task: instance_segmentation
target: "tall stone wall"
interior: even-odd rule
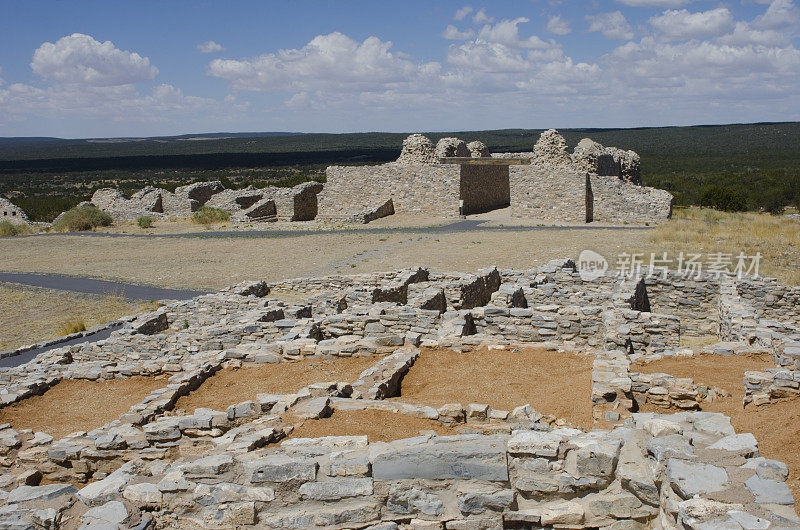
[[[579,177],[573,172],[560,168],[547,168],[537,165],[510,166],[510,202],[512,215],[516,217],[533,218],[551,221],[564,221],[585,222],[585,180]]]
[[[411,164],[389,163],[376,166],[331,166],[326,169],[326,184],[319,196],[319,217],[331,219],[348,219],[387,201],[391,198],[397,213],[451,217],[458,215],[459,201],[459,166],[436,164]]]
[[[24,211],[6,199],[0,197],[0,221],[7,221],[16,224],[23,224],[28,222],[28,219]]]
[[[510,202],[510,190],[508,166],[488,166],[466,165],[461,167],[460,176],[460,197],[464,200],[463,213],[467,214],[478,213],[508,206]]]

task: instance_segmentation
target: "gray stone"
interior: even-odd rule
[[[444,510],[444,505],[440,498],[436,495],[422,490],[416,487],[409,485],[395,485],[390,487],[386,506],[389,511],[398,514],[420,514],[428,516],[436,516],[442,514]]]
[[[795,503],[791,492],[785,482],[761,478],[757,476],[751,476],[745,483],[746,487],[756,496],[756,503],[763,504],[770,504],[791,505]]]
[[[6,501],[9,504],[17,504],[25,506],[53,500],[74,495],[78,490],[74,485],[64,484],[52,484],[41,486],[19,486],[10,492]]]
[[[457,436],[438,437],[434,442],[404,449],[391,449],[371,459],[374,480],[428,479],[448,479],[453,478],[498,481],[508,481],[508,473],[504,446],[505,441],[496,437],[485,437],[481,439],[467,439]]]
[[[678,494],[684,498],[689,498],[702,493],[709,493],[723,490],[728,482],[728,476],[725,470],[712,465],[686,461],[672,458],[667,462],[666,471],[666,478]]]
[[[549,432],[531,431],[514,431],[507,444],[508,452],[514,454],[525,454],[553,458],[557,456],[563,437]]]
[[[301,485],[299,489],[300,496],[304,499],[323,501],[333,501],[348,497],[354,497],[372,495],[373,491],[373,486],[372,479],[368,478],[340,478],[330,480],[315,482],[307,482]]]
[[[252,470],[251,480],[253,483],[272,482],[301,481],[305,482],[315,480],[316,476],[317,465],[316,461],[309,459],[288,457],[284,455],[272,455],[245,463],[247,467]]]
[[[708,449],[722,450],[739,454],[745,457],[758,456],[758,444],[754,436],[750,433],[744,433],[742,434],[730,435],[722,438],[715,443],[708,446]]]
[[[129,515],[124,503],[120,501],[110,501],[102,505],[92,508],[85,512],[82,517],[84,524],[92,524],[98,522],[116,525],[120,525],[128,519]]]

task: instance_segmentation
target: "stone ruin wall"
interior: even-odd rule
[[[551,221],[586,222],[587,190],[585,174],[589,172],[592,201],[592,220],[615,222],[651,222],[670,218],[672,211],[672,195],[665,191],[641,186],[640,163],[637,153],[602,146],[587,139],[572,154],[568,153],[566,142],[554,129],[543,133],[531,153],[490,153],[480,142],[465,143],[455,138],[443,138],[435,145],[423,135],[411,135],[404,142],[401,154],[396,162],[377,166],[332,166],[326,170],[327,182],[320,198],[320,215],[325,218],[346,219],[373,211],[391,198],[397,213],[453,217],[458,215],[458,201],[464,197],[465,213],[476,213],[510,205],[512,216]],[[462,156],[531,159],[531,165],[513,165],[508,168],[508,188],[505,182],[505,166],[464,166],[461,174],[458,166],[438,163],[439,156]]]
[[[0,222],[7,221],[13,224],[28,224],[28,218],[22,209],[18,207],[10,201],[1,197],[0,198]]]
[[[454,165],[426,164],[417,163],[411,164],[389,163],[376,166],[331,166],[326,169],[326,184],[319,198],[319,217],[329,219],[347,219],[359,214],[376,208],[391,199],[397,213],[442,217],[452,217],[458,215],[459,199],[459,167]]]

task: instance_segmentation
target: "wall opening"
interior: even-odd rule
[[[466,215],[486,212],[496,209],[508,207],[510,203],[509,167],[505,165],[475,165],[465,164],[460,166],[460,199],[463,203],[462,215]]]
[[[593,222],[593,194],[590,176],[588,172],[585,177],[585,222],[588,223]]]

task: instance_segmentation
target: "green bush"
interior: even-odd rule
[[[764,196],[763,205],[764,211],[774,215],[781,215],[789,204],[789,197],[786,196],[778,190],[772,190]]]
[[[736,212],[746,210],[747,205],[745,197],[738,191],[727,187],[714,185],[706,188],[700,198],[700,206],[706,207],[728,212]]]
[[[139,227],[144,229],[151,228],[153,225],[153,220],[151,217],[147,216],[141,216],[137,218],[137,223]]]
[[[85,205],[73,208],[65,213],[53,223],[53,230],[59,232],[65,232],[88,231],[101,226],[108,226],[112,224],[112,220],[111,216],[94,206]]]
[[[194,223],[206,225],[216,223],[228,221],[230,218],[230,213],[224,210],[218,208],[203,206],[192,214],[191,219]]]
[[[32,229],[26,224],[20,224],[12,223],[9,221],[0,221],[0,236],[15,236],[28,234],[32,233]]]

